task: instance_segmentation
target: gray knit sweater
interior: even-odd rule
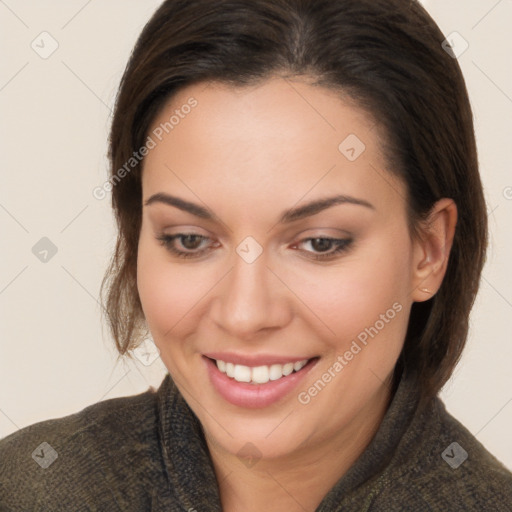
[[[112,399],[94,404],[75,414],[33,424],[0,440],[0,512],[65,511],[139,512],[143,511],[196,512],[221,511],[216,478],[200,424],[167,374],[158,390],[151,389],[138,395]],[[326,495],[316,512],[466,511],[512,512],[512,474],[476,440],[472,434],[447,412],[441,400],[437,397],[421,415],[416,409],[417,392],[412,380],[403,377],[377,433],[367,448],[351,468]]]

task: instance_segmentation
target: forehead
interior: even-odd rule
[[[386,204],[403,198],[403,185],[385,170],[386,164],[381,149],[380,128],[369,115],[334,91],[302,81],[274,78],[256,86],[234,87],[214,82],[200,83],[184,88],[165,104],[152,124],[149,133],[156,145],[145,158],[143,177],[144,196],[163,191],[171,193],[179,191],[191,200],[203,197],[228,200],[247,208],[266,202],[295,204],[304,196],[319,197],[335,190],[340,193],[358,195],[376,203]]]

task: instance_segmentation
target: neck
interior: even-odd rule
[[[249,467],[242,464],[238,456],[228,451],[208,436],[206,438],[218,482],[223,512],[234,512],[242,510],[246,512],[270,512],[286,510],[290,512],[314,511],[336,483],[350,468],[364,451],[376,433],[388,407],[391,395],[389,386],[383,385],[361,412],[350,424],[329,438],[317,440],[310,438],[308,442],[293,452],[278,458],[262,458]]]

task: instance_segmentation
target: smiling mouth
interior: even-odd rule
[[[248,366],[225,361],[218,359],[209,358],[217,367],[219,371],[235,381],[242,383],[248,383],[258,385],[265,384],[271,381],[277,381],[293,373],[299,372],[307,365],[317,360],[318,356],[308,359],[304,359],[299,361],[280,364],[253,366]]]

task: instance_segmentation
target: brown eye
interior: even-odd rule
[[[198,248],[200,245],[204,237],[202,237],[198,235],[189,234],[187,235],[181,235],[180,237],[182,246],[186,249],[190,250],[194,250]]]
[[[311,239],[311,246],[315,251],[320,252],[325,252],[329,250],[332,246],[333,242],[331,239],[321,238],[313,238],[315,239]]]
[[[311,258],[318,260],[325,260],[334,259],[350,249],[353,243],[353,239],[337,239],[325,237],[318,237],[316,238],[308,238],[301,241],[298,245],[308,244],[312,250],[307,250],[303,251]]]
[[[163,234],[155,238],[171,253],[182,258],[196,258],[201,256],[210,250],[208,247],[201,247],[201,243],[210,241],[209,237],[191,233],[178,233],[180,234],[169,235]],[[176,246],[176,241],[179,241],[179,247]]]

